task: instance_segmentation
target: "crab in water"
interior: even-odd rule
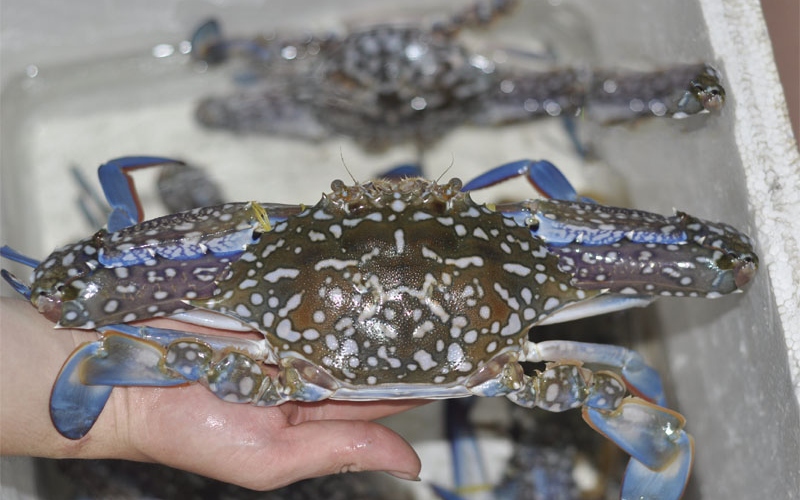
[[[754,275],[758,264],[750,239],[729,225],[704,221],[681,212],[669,217],[635,210],[603,206],[580,198],[562,174],[548,161],[520,161],[500,166],[462,186],[458,178],[442,184],[418,178],[347,184],[338,180],[315,206],[260,203],[233,203],[196,209],[143,222],[128,170],[174,161],[157,157],[126,157],[100,166],[101,183],[113,209],[106,229],[54,252],[40,264],[4,246],[2,256],[36,267],[30,288],[4,270],[2,275],[58,326],[99,330],[103,338],[79,347],[64,365],[51,394],[51,416],[56,427],[66,438],[79,439],[89,431],[116,385],[174,386],[199,381],[222,400],[268,406],[297,401],[505,396],[519,405],[558,412],[582,406],[584,420],[631,455],[624,486],[625,498],[679,498],[688,478],[694,448],[682,416],[663,407],[665,399],[658,374],[635,352],[617,346],[556,340],[537,343],[528,340],[529,328],[647,304],[660,295],[714,297],[740,290]],[[472,201],[469,192],[522,174],[550,198],[487,207]],[[163,315],[222,328],[261,332],[261,341],[128,325],[134,321]],[[520,362],[546,362],[545,369],[526,376]],[[263,364],[277,365],[278,375],[270,375]],[[583,363],[611,368],[591,371]]]
[[[342,35],[233,39],[223,39],[218,23],[212,20],[202,25],[192,37],[192,56],[209,64],[242,57],[256,76],[246,89],[228,96],[206,98],[197,106],[196,117],[207,127],[315,140],[341,135],[352,138],[367,150],[379,150],[402,142],[414,142],[421,150],[460,125],[491,126],[523,122],[547,116],[573,116],[581,112],[600,122],[628,121],[649,116],[682,117],[721,109],[726,94],[720,83],[720,74],[707,63],[680,65],[654,72],[625,72],[579,68],[565,68],[542,72],[496,63],[486,56],[473,52],[456,40],[460,30],[485,26],[513,9],[517,2],[510,0],[479,1],[444,21],[430,26],[384,24],[358,29]]]

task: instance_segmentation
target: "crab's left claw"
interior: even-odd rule
[[[101,340],[84,344],[76,349],[61,369],[51,393],[50,406],[51,418],[59,433],[70,439],[79,439],[88,433],[104,408],[114,386],[128,386],[132,385],[165,387],[186,384],[188,379],[162,369],[164,349],[153,343],[122,334],[110,333]]]
[[[52,390],[50,402],[50,413],[52,421],[57,430],[65,437],[69,439],[80,439],[92,428],[97,418],[103,409],[112,391],[113,387],[109,385],[84,385],[80,378],[80,367],[87,359],[96,355],[101,346],[101,342],[91,342],[79,347],[70,357],[62,368]]]
[[[693,438],[683,430],[685,419],[680,414],[637,398],[627,398],[619,407],[612,411],[583,407],[583,417],[594,429],[615,443],[632,457],[626,471],[622,494],[623,500],[643,498],[665,500],[680,499],[689,477],[693,458]]]

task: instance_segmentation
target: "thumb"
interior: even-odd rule
[[[287,442],[278,448],[290,450],[285,457],[281,457],[274,466],[280,470],[276,477],[286,478],[286,484],[302,479],[343,472],[370,471],[385,471],[394,476],[402,479],[417,480],[421,465],[419,458],[413,449],[401,436],[384,426],[371,421],[333,420],[318,420],[305,422],[286,428],[279,439]]]

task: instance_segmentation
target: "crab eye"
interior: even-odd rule
[[[534,218],[529,221],[528,226],[532,233],[538,231],[540,224],[538,219]]]
[[[752,264],[757,267],[758,265],[758,259],[752,254],[747,254],[743,256],[740,256],[740,260],[747,264]]]
[[[717,264],[720,269],[727,270],[735,268],[735,262],[742,260],[742,256],[732,252],[728,252],[722,256],[718,259]]]

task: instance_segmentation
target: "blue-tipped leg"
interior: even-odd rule
[[[0,256],[1,256],[15,262],[17,262],[27,266],[33,268],[37,267],[40,263],[40,261],[27,256],[20,253],[10,247],[4,244],[0,249]]]
[[[465,500],[471,491],[484,491],[488,492],[490,488],[487,471],[473,427],[470,421],[470,414],[475,402],[475,397],[449,399],[444,402],[445,432],[451,452],[454,491],[435,484],[431,485],[435,495],[443,500]]]
[[[30,287],[21,281],[12,274],[3,268],[1,271],[0,269],[0,274],[9,284],[14,290],[25,298],[30,300],[31,296],[31,291]]]
[[[474,404],[475,398],[462,398],[450,399],[445,402],[446,435],[450,444],[453,463],[453,474],[456,491],[470,490],[476,486],[488,488],[488,475],[474,429],[469,420],[471,411]]]
[[[97,229],[105,225],[111,210],[103,198],[97,192],[79,168],[75,166],[70,166],[70,172],[80,189],[81,193],[78,198],[78,205],[86,220],[93,229]]]
[[[32,268],[36,268],[40,263],[38,260],[31,258],[20,253],[5,244],[0,249],[0,256]],[[30,287],[17,278],[13,274],[2,268],[0,274],[16,292],[23,296],[27,299],[31,299],[31,291]]]
[[[143,220],[144,216],[139,199],[128,171],[163,164],[175,163],[180,164],[184,163],[177,160],[161,157],[136,156],[117,158],[99,167],[98,172],[100,182],[107,200],[112,209],[107,225],[109,231],[113,232],[134,225]]]
[[[412,177],[423,177],[423,172],[422,167],[418,164],[404,164],[392,168],[379,176],[380,178],[387,179],[400,179]]]
[[[590,201],[587,199],[579,196],[576,190],[559,169],[549,161],[543,160],[538,161],[526,160],[521,160],[499,166],[481,175],[464,185],[462,191],[466,192],[488,187],[513,178],[523,176],[545,197],[553,199],[572,201]]]

